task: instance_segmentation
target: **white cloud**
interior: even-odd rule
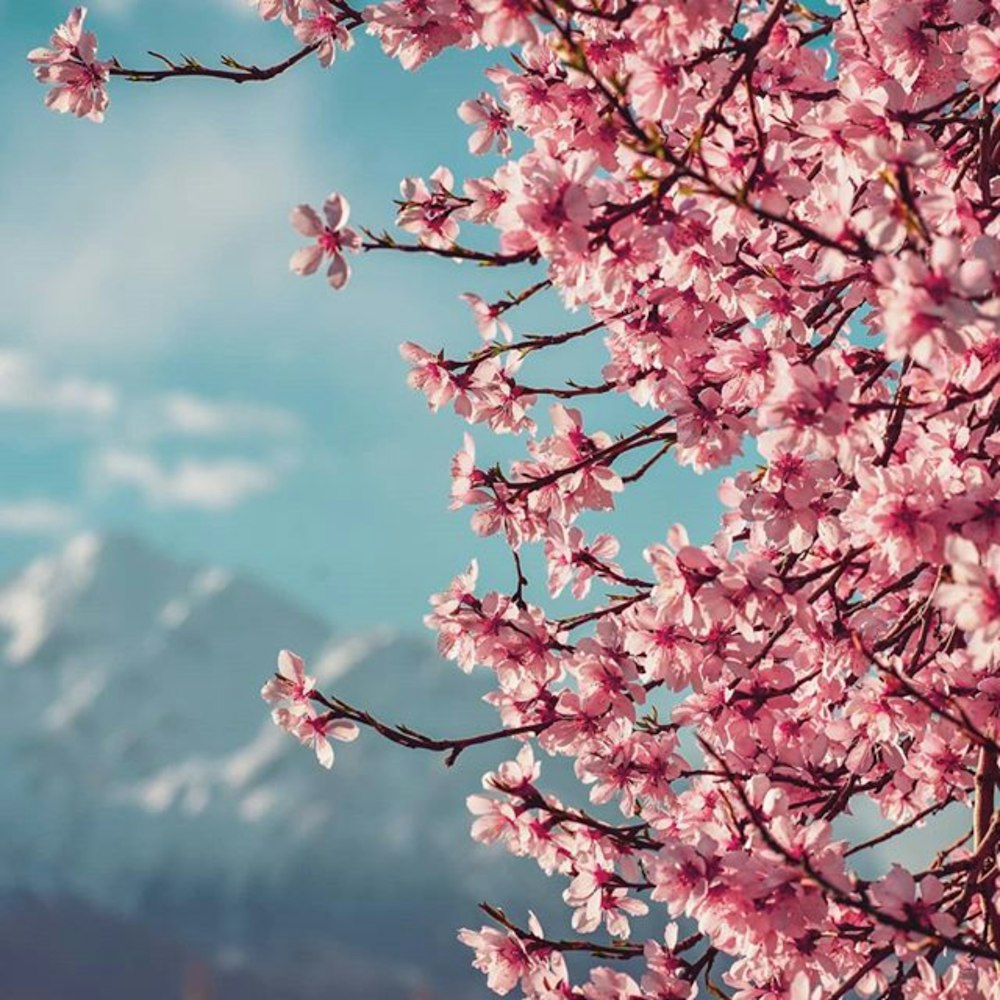
[[[55,376],[43,370],[36,359],[22,351],[2,350],[0,354],[0,409],[39,411],[61,414],[106,417],[113,415],[118,406],[118,393],[108,384],[79,377]]]
[[[28,185],[19,204],[4,218],[8,238],[0,252],[0,268],[14,276],[4,303],[10,325],[35,342],[58,346],[60,350],[133,357],[171,345],[175,349],[184,336],[203,341],[206,310],[221,301],[234,303],[234,315],[215,328],[223,338],[239,320],[241,302],[266,303],[268,291],[289,283],[284,245],[295,245],[286,220],[295,192],[315,189],[304,116],[304,81],[290,78],[277,94],[265,88],[239,93],[239,102],[228,104],[223,90],[205,123],[181,87],[141,98],[115,92],[114,114],[105,130],[64,129],[58,168],[45,165],[33,176],[21,178]],[[36,214],[20,207],[48,199],[54,187],[75,207],[69,228],[56,214],[40,222]],[[77,163],[68,187],[65,162]]]
[[[94,18],[113,17],[120,17],[132,14],[137,6],[137,0],[89,0],[89,6],[93,8]],[[214,0],[212,7],[219,12],[237,14],[246,14],[256,17],[256,12],[253,7],[250,0]],[[195,0],[194,4],[188,0],[186,6],[196,8],[195,3],[203,10],[206,0]],[[179,0],[171,0],[176,6],[181,7]],[[0,4],[0,11],[4,6]]]
[[[172,437],[222,438],[245,437],[289,438],[302,431],[302,422],[296,415],[279,407],[233,399],[212,399],[181,390],[171,391],[148,400],[128,396],[112,383],[87,377],[56,374],[38,358],[23,350],[0,349],[0,411],[20,411],[101,419],[100,436],[106,440],[112,423],[106,419],[117,415],[125,437],[133,439]]]
[[[132,486],[141,492],[151,505],[161,507],[191,507],[214,511],[229,511],[251,497],[274,489],[278,484],[278,472],[265,464],[236,458],[209,460],[183,458],[171,468],[167,468],[147,452],[119,449],[108,449],[97,455],[95,470],[100,481],[113,485]]]
[[[4,503],[0,502],[0,532],[8,534],[35,535],[45,535],[58,534],[70,529],[76,523],[76,513],[71,507],[45,499],[32,499],[23,501]]]
[[[91,0],[95,15],[117,17],[131,12],[135,5],[135,0]]]
[[[295,465],[294,445],[305,431],[300,417],[279,407],[233,399],[211,399],[179,389],[143,398],[123,391],[114,384],[89,377],[61,375],[26,351],[0,349],[0,413],[30,412],[33,433],[53,421],[59,435],[70,432],[100,494],[121,486],[138,491],[152,508],[186,508],[227,512],[253,496],[278,488],[281,474]],[[0,533],[54,535],[76,523],[74,511],[46,498],[0,505]],[[228,454],[215,459],[184,456],[167,463],[153,444],[185,441],[210,442],[230,441],[234,447],[253,447],[258,456]],[[275,460],[259,458],[260,442],[281,446],[282,455]]]
[[[301,423],[296,416],[280,408],[231,400],[216,401],[186,393],[179,392],[166,395],[158,404],[160,429],[165,433],[199,437],[226,437],[246,435],[283,436],[294,434],[301,429]]]

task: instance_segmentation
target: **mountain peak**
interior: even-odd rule
[[[124,534],[87,532],[73,537],[57,552],[34,560],[0,590],[0,628],[8,634],[3,654],[9,665],[21,665],[35,657],[57,629],[69,620],[86,632],[95,621],[106,622],[117,630],[148,616],[150,603],[165,603],[166,597],[190,571],[157,552],[135,537]]]
[[[102,545],[102,538],[95,533],[85,533],[72,538],[60,552],[36,559],[0,591],[0,625],[8,634],[5,655],[10,664],[20,664],[30,659],[42,644],[63,611],[94,577]]]
[[[252,579],[213,565],[196,566],[177,561],[131,534],[85,532],[69,540],[59,551],[36,559],[0,588],[0,661],[16,667],[37,658],[45,645],[60,636],[84,649],[100,635],[119,643],[147,641],[156,632],[191,629],[209,604],[230,604],[234,612],[251,616],[254,607],[266,615],[288,616],[302,623],[310,635],[329,632],[326,625],[304,614],[290,602]],[[294,645],[295,635],[285,637],[283,642]]]
[[[0,671],[7,667],[8,697],[0,708],[0,752],[10,766],[0,770],[0,809],[6,820],[0,854],[0,894],[4,888],[77,896],[99,909],[143,915],[213,949],[238,948],[247,954],[278,953],[306,942],[316,961],[326,963],[331,937],[350,955],[362,955],[373,941],[399,942],[373,962],[380,969],[387,959],[459,981],[447,959],[455,935],[445,912],[520,883],[496,857],[473,849],[464,802],[470,775],[508,748],[471,748],[450,772],[431,754],[408,753],[367,733],[362,746],[342,749],[332,776],[317,765],[310,752],[273,725],[259,692],[283,646],[301,652],[323,689],[384,717],[437,733],[458,721],[472,732],[495,724],[494,711],[474,697],[486,691],[487,677],[467,678],[442,662],[428,640],[383,629],[334,636],[329,626],[251,578],[210,566],[179,563],[131,536],[86,534],[30,565],[0,589]],[[344,998],[378,995],[363,987]],[[467,956],[455,953],[457,967],[464,971]],[[411,914],[425,917],[415,932]],[[440,919],[429,919],[427,899]]]

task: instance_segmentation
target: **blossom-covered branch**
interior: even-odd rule
[[[461,933],[493,990],[539,1000],[693,1000],[700,990],[733,1000],[982,999],[1000,994],[1000,110],[1000,12],[981,0],[846,0],[833,6],[772,0],[593,0],[382,0],[360,11],[329,0],[254,0],[263,19],[279,22],[326,64],[363,29],[408,70],[449,49],[493,48],[500,62],[455,102],[473,155],[495,157],[463,180],[443,165],[426,177],[401,175],[395,233],[352,225],[345,195],[293,209],[292,224],[307,241],[290,265],[344,289],[352,261],[392,253],[471,263],[467,351],[404,343],[409,382],[435,411],[449,407],[469,427],[451,464],[451,508],[469,511],[474,534],[502,538],[514,570],[509,590],[482,590],[475,560],[432,600],[427,622],[445,659],[488,675],[499,727],[471,737],[433,738],[318,692],[301,661],[287,653],[265,691],[279,723],[332,764],[331,739],[353,740],[363,728],[402,747],[457,756],[470,746],[520,744],[469,799],[473,836],[535,861],[560,889],[578,939],[547,937],[538,923],[486,907],[495,926]],[[46,49],[31,54],[53,108],[100,119],[118,63],[102,62],[77,10]],[[681,466],[696,473],[726,470],[715,529],[695,537],[669,516]],[[640,551],[614,533],[623,493],[647,489],[663,513]],[[551,794],[541,773],[546,757],[567,758],[579,783],[575,802]],[[530,327],[526,305],[547,296],[578,316],[549,331]],[[475,284],[479,266],[516,276],[515,290],[497,300]],[[493,434],[520,438],[518,457],[502,465],[490,453]],[[938,828],[945,810],[967,826],[950,844]],[[153,74],[198,75],[198,64],[168,64]],[[544,561],[544,579],[531,579],[530,548]],[[230,64],[219,75],[271,72]],[[857,823],[862,804],[879,824]]]

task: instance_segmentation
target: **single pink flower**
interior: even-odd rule
[[[510,343],[513,339],[513,334],[509,325],[502,317],[502,312],[498,304],[492,304],[488,303],[478,295],[471,293],[464,293],[459,297],[468,304],[472,310],[479,333],[484,342],[488,343],[495,340],[499,331],[505,342]]]
[[[328,714],[320,715],[307,714],[299,717],[292,731],[299,739],[302,744],[314,749],[319,764],[328,770],[332,767],[335,757],[330,738],[345,742],[352,742],[358,738],[359,730],[353,722],[332,717]]]
[[[305,662],[299,655],[287,650],[282,650],[278,657],[278,672],[262,688],[261,695],[264,700],[271,703],[290,702],[294,708],[305,709],[310,703],[310,699],[315,692],[316,680],[305,673]]]
[[[353,36],[344,25],[343,16],[329,0],[303,0],[291,17],[296,38],[305,45],[317,45],[317,56],[321,65],[326,68],[330,67],[334,62],[338,48],[348,52],[353,45]]]
[[[429,184],[421,178],[405,178],[401,183],[400,188],[403,201],[397,219],[399,227],[418,236],[421,243],[431,247],[446,248],[452,246],[458,238],[459,228],[455,215],[462,202],[453,194],[454,180],[451,171],[444,167],[438,167],[430,176]]]
[[[324,221],[311,206],[303,204],[294,208],[291,214],[292,225],[301,235],[315,239],[314,243],[295,252],[290,260],[290,270],[302,276],[314,274],[326,256],[331,259],[327,273],[329,284],[336,290],[344,288],[350,276],[350,267],[344,255],[345,250],[356,252],[360,250],[362,241],[359,234],[347,227],[350,209],[346,198],[334,192],[325,202],[323,208]]]
[[[969,74],[972,83],[978,87],[983,88],[995,84],[1000,77],[1000,33],[996,29],[973,25],[970,29],[963,61],[963,66]]]
[[[28,53],[28,60],[35,64],[35,76],[38,81],[52,87],[45,99],[46,106],[60,113],[68,113],[102,123],[109,101],[106,89],[112,63],[97,61],[97,40],[94,34],[83,29],[87,11],[86,7],[76,7],[70,13],[65,23],[57,27],[51,39],[52,49],[37,48]]]
[[[497,153],[504,156],[510,153],[512,146],[509,131],[511,123],[509,116],[489,93],[484,93],[476,100],[466,100],[459,106],[458,114],[462,121],[470,125],[476,126],[476,130],[468,140],[469,151],[474,155],[482,155],[488,152],[495,143]]]

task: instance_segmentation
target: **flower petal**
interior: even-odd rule
[[[290,216],[293,227],[302,235],[308,237],[318,237],[323,231],[323,223],[316,211],[310,205],[300,204],[293,209]]]
[[[316,244],[296,251],[292,256],[290,262],[290,270],[302,276],[313,274],[318,269],[323,257],[323,252],[320,245]]]
[[[321,766],[327,769],[331,768],[334,762],[335,756],[331,744],[324,738],[318,735],[315,740],[315,751],[317,759]]]
[[[346,284],[350,276],[350,268],[345,258],[340,254],[335,254],[332,259],[327,273],[329,284],[336,290],[342,289]]]
[[[340,230],[348,221],[350,213],[350,207],[346,198],[334,192],[324,203],[323,210],[329,228],[335,231]]]

